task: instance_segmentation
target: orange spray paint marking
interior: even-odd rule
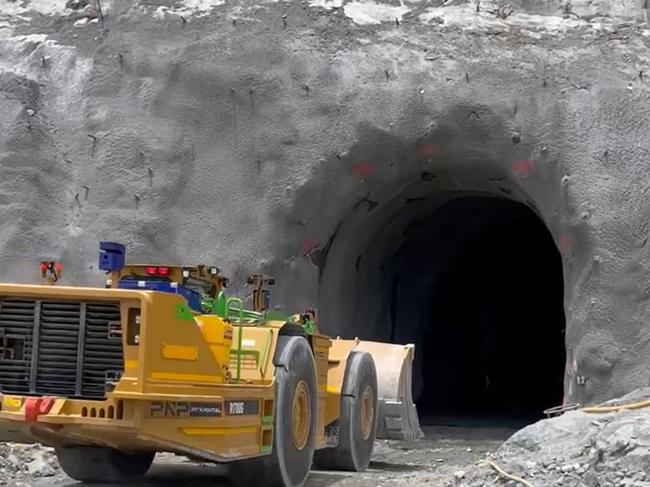
[[[528,175],[533,170],[534,162],[530,160],[516,160],[512,162],[512,170],[515,174],[522,175]]]
[[[352,169],[353,173],[360,178],[364,178],[370,176],[374,171],[374,165],[370,163],[366,162],[362,162],[354,165]]]
[[[440,155],[441,149],[439,145],[434,143],[428,143],[422,145],[419,149],[419,153],[421,158],[428,158]]]
[[[313,237],[311,238],[304,239],[301,245],[301,254],[303,255],[307,255],[311,253],[319,244],[319,239]]]
[[[572,241],[571,237],[567,235],[562,235],[564,236],[561,236],[558,242],[558,247],[559,251],[563,254],[566,254],[570,252],[572,248]]]

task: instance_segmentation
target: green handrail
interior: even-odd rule
[[[243,329],[243,316],[244,312],[242,299],[236,298],[227,298],[225,305],[225,313],[226,317],[230,317],[231,306],[234,302],[238,305],[238,309],[234,309],[239,312],[238,327],[238,346],[236,374],[236,379],[239,383],[241,376],[241,361],[243,346],[242,347]]]
[[[221,290],[211,304],[211,310],[212,314],[214,314],[223,318],[227,318],[226,309],[227,297]]]

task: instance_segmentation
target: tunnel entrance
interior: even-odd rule
[[[498,418],[528,421],[541,417],[544,409],[562,403],[565,356],[562,260],[552,237],[542,220],[528,205],[508,199],[484,195],[460,194],[445,197],[424,209],[416,210],[410,205],[428,203],[407,201],[360,247],[343,243],[338,250],[342,263],[354,248],[354,280],[351,272],[326,270],[325,279],[339,276],[342,287],[349,289],[347,316],[354,316],[354,323],[342,320],[357,336],[400,343],[415,343],[414,395],[423,425],[444,416],[465,417],[489,422]],[[363,227],[357,227],[357,234],[363,234]],[[346,330],[334,330],[343,335]]]
[[[423,382],[417,401],[421,415],[442,414],[468,414],[531,417],[540,416],[544,409],[561,403],[564,365],[564,323],[562,266],[560,256],[548,231],[540,219],[527,206],[504,199],[488,198],[459,198],[443,206],[432,215],[430,225],[438,228],[434,246],[430,238],[420,239],[412,244],[423,256],[430,251],[426,270],[432,277],[427,300],[428,313],[420,340],[420,366]],[[405,258],[398,252],[394,258]]]

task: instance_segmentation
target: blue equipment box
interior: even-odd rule
[[[201,301],[201,297],[199,293],[180,285],[169,283],[171,282],[148,280],[139,280],[136,278],[131,279],[121,279],[118,283],[118,288],[122,289],[145,290],[161,292],[181,295],[187,302],[190,308],[200,313],[202,312]]]

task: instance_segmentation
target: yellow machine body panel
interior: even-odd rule
[[[277,335],[272,328],[243,328],[245,339],[263,342],[259,366],[254,370],[242,369],[242,378],[236,383],[230,372],[232,341],[239,330],[216,316],[194,314],[187,308],[183,299],[177,295],[146,291],[38,286],[0,285],[0,298],[40,303],[115,303],[119,305],[120,324],[112,331],[121,341],[123,353],[123,372],[103,398],[92,399],[61,397],[37,389],[27,394],[2,393],[0,415],[0,440],[31,443],[38,441],[48,444],[86,444],[112,446],[124,451],[171,451],[215,461],[225,461],[268,453],[272,445],[273,394],[273,356]]]

